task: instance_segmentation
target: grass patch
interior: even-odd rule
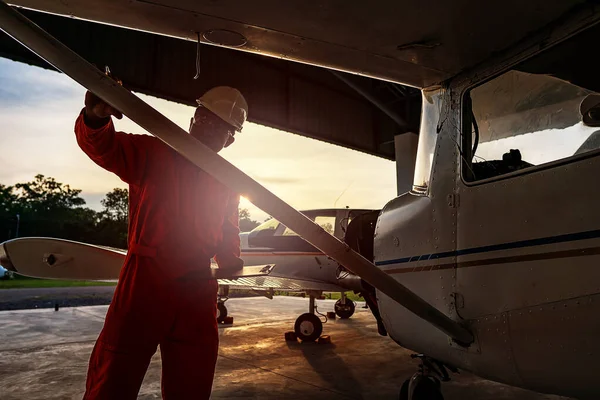
[[[116,286],[116,282],[85,281],[67,280],[56,280],[32,278],[16,275],[15,275],[14,279],[4,280],[0,280],[0,289],[29,288],[39,288],[62,287],[100,286]]]
[[[304,297],[308,297],[307,295],[303,296],[303,293],[293,293],[281,291],[276,291],[274,294],[277,296],[285,296]],[[341,293],[337,292],[332,292],[328,293],[322,293],[326,299],[331,299],[336,300],[341,298]],[[364,298],[352,292],[346,292],[346,297],[351,300],[356,301],[364,301]]]
[[[364,301],[364,298],[352,292],[346,292],[346,297],[351,300],[356,301]],[[332,299],[336,300],[341,298],[341,293],[337,292],[333,292],[335,293],[324,293],[325,297],[328,299]]]

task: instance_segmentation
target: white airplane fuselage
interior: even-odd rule
[[[597,210],[600,203],[600,187],[596,183],[600,169],[600,153],[598,149],[565,157],[506,174],[468,182],[464,141],[464,110],[467,91],[504,71],[512,63],[537,54],[535,38],[524,48],[517,49],[508,60],[497,60],[452,81],[446,89],[435,88],[423,91],[423,106],[417,163],[429,171],[420,182],[418,164],[413,190],[389,202],[380,214],[375,235],[375,264],[441,311],[464,324],[474,334],[475,342],[463,347],[379,291],[378,300],[384,324],[391,337],[401,345],[489,379],[542,392],[581,397],[598,398],[600,390],[596,357],[600,352],[600,216]],[[499,121],[490,118],[478,127],[482,132]],[[574,32],[582,26],[575,22],[564,31]],[[575,107],[579,104],[586,92],[574,96]],[[524,161],[533,154],[521,148]],[[548,78],[548,84],[563,85]],[[568,108],[561,106],[556,114]],[[562,141],[555,146],[568,146]],[[497,94],[497,102],[505,100]]]
[[[333,290],[337,291],[356,290],[361,289],[359,280],[344,276],[351,279],[338,279],[339,264],[319,250],[288,230],[285,226],[272,219],[249,232],[240,233],[240,239],[241,257],[244,261],[244,265],[273,265],[277,266],[269,276],[301,281],[310,281],[320,283],[329,291]],[[302,211],[311,219],[327,223],[328,228],[332,234],[343,241],[349,220],[372,210],[340,209],[318,209],[314,210]],[[268,234],[257,239],[259,235],[264,233]]]
[[[279,251],[269,248],[249,248],[247,245],[247,233],[240,234],[241,242],[241,257],[244,261],[244,265],[277,265],[271,275],[294,279],[293,278],[305,280],[321,281],[333,284],[338,284],[336,277],[336,272],[338,264],[319,251]]]

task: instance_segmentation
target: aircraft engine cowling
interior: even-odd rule
[[[356,292],[362,292],[364,289],[362,282],[362,279],[358,276],[349,272],[342,267],[337,269],[336,275],[338,284],[343,287]]]

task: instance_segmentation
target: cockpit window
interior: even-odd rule
[[[273,218],[266,221],[255,228],[250,232],[265,231],[273,231],[272,234],[274,234],[280,224],[280,222]]]
[[[466,181],[476,181],[494,177],[567,158],[600,148],[600,124],[589,123],[582,118],[582,103],[584,99],[594,99],[596,91],[600,91],[600,72],[591,66],[595,65],[595,54],[585,46],[595,43],[599,29],[593,28],[596,34],[587,33],[571,39],[531,59],[511,70],[470,90],[465,96],[463,115],[463,176]],[[594,103],[600,108],[600,99]]]
[[[286,226],[284,231],[282,235],[283,236],[298,236],[298,234],[293,231]]]
[[[332,216],[328,215],[322,216],[324,215],[315,215],[305,211],[305,215],[310,218],[316,223],[325,229],[329,233],[333,235],[334,233],[335,222],[336,220],[335,214]],[[297,236],[299,235],[287,227],[286,227],[281,236]]]

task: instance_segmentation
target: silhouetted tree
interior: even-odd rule
[[[249,211],[246,209],[240,209],[239,212],[239,227],[241,232],[246,232],[250,231],[259,225],[259,222],[256,221],[251,219]]]
[[[16,228],[18,223],[17,215],[19,212],[18,199],[14,191],[14,187],[0,184],[0,240],[4,241],[13,237],[16,232]]]
[[[85,204],[85,200],[80,197],[81,190],[72,188],[68,185],[58,182],[53,178],[38,174],[33,181],[15,184],[12,192],[17,197],[14,213],[20,216],[20,231],[19,236],[51,236],[72,239],[66,236],[66,225],[71,227],[67,230],[72,231],[72,226],[81,223],[81,215],[79,211]],[[85,216],[92,216],[93,210],[89,210]]]
[[[100,213],[85,207],[85,200],[80,196],[81,190],[72,188],[68,185],[58,182],[53,178],[38,174],[32,181],[9,186],[0,184],[0,241],[4,241],[15,237],[17,225],[19,226],[19,236],[39,236],[61,238],[93,244],[122,248],[127,248],[128,218],[128,189],[115,188],[100,201],[104,209]],[[248,209],[240,209],[240,231],[249,231],[260,224],[252,219]]]
[[[105,213],[106,217],[117,222],[128,222],[128,212],[129,196],[127,189],[114,188],[111,192],[107,193],[105,197],[101,202],[101,203],[104,208],[103,213]]]
[[[128,228],[128,202],[129,204],[128,189],[115,188],[105,196],[101,203],[104,208],[98,215],[99,219],[97,226],[97,238],[103,243],[109,246],[121,248],[127,248]]]

